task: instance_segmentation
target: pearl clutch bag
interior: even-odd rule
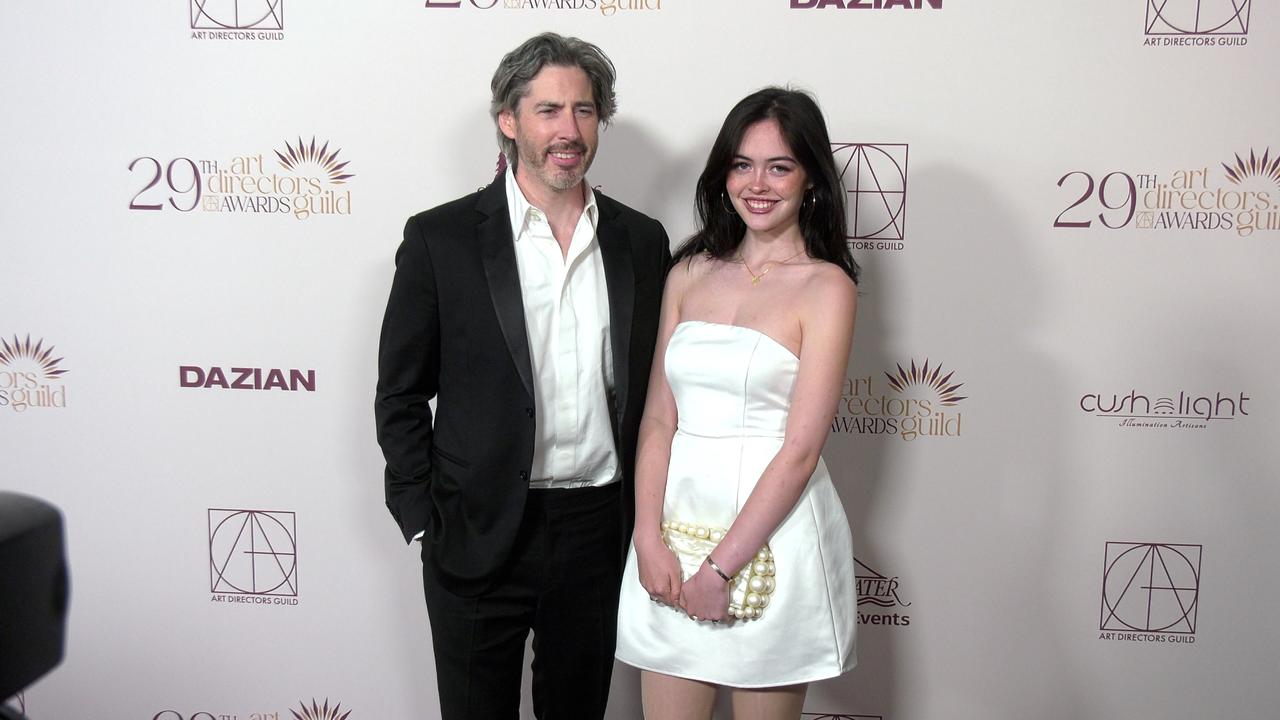
[[[772,552],[766,543],[758,552],[753,560],[745,565],[730,581],[730,599],[728,611],[735,619],[756,619],[761,617],[776,587],[775,566]],[[663,521],[662,534],[665,543],[677,557],[682,569],[682,580],[686,580],[696,572],[727,532],[720,528],[711,528],[693,523],[677,521]]]

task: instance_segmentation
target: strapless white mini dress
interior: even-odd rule
[[[633,546],[624,572],[618,621],[617,658],[634,667],[727,686],[764,687],[810,682],[844,674],[855,666],[856,603],[855,564],[848,521],[824,463],[820,461],[797,503],[769,539],[776,567],[776,588],[761,618],[716,624],[693,621],[680,610],[653,602],[641,585]],[[782,443],[799,361],[789,350],[766,335],[747,327],[687,320],[676,327],[665,355],[665,371],[678,408],[678,429],[673,439],[662,519],[728,529]]]

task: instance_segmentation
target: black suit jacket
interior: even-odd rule
[[[461,594],[478,594],[507,559],[522,517],[533,454],[535,402],[532,370],[504,180],[501,176],[485,189],[409,218],[396,259],[396,270],[382,328],[375,412],[379,442],[387,462],[385,476],[386,503],[408,541],[425,529],[425,556],[448,587]],[[633,474],[636,438],[654,350],[664,277],[671,261],[667,237],[660,223],[597,192],[597,234],[607,285],[615,383],[613,430],[623,474],[624,517],[619,530],[619,552],[625,552],[634,516]],[[436,399],[435,420],[427,401]]]

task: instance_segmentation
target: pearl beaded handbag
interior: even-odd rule
[[[776,587],[776,569],[772,552],[767,543],[758,552],[753,560],[745,565],[731,579],[728,611],[735,619],[757,619],[761,617]],[[662,534],[665,543],[678,558],[682,569],[682,579],[686,580],[696,572],[727,532],[720,528],[711,528],[693,523],[677,521],[663,521]]]

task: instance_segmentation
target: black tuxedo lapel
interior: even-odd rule
[[[635,284],[629,231],[618,222],[614,212],[602,211],[597,228],[597,237],[600,246],[609,302],[610,331],[613,359],[616,414],[620,425],[628,398],[630,345],[634,303]],[[600,206],[600,197],[597,193],[597,201]]]
[[[531,399],[535,397],[523,302],[504,184],[501,176],[481,193],[477,209],[487,216],[477,227],[477,238],[480,244],[482,261],[490,293],[505,340],[524,386]]]

